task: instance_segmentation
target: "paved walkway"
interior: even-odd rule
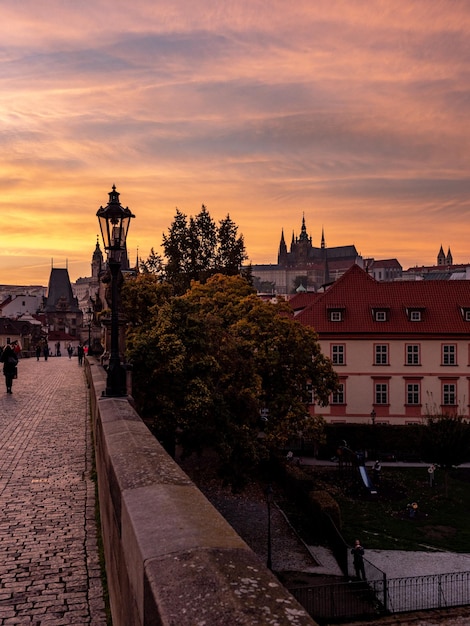
[[[41,626],[78,624],[82,625],[105,626],[106,622],[97,547],[97,531],[95,521],[95,485],[91,479],[92,455],[88,393],[83,371],[76,359],[65,356],[45,359],[21,359],[18,366],[18,379],[13,382],[13,395],[7,395],[3,375],[0,375],[0,625],[12,624]]]

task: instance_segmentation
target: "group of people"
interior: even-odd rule
[[[13,380],[17,378],[18,371],[17,367],[18,365],[19,355],[21,348],[17,340],[12,342],[9,339],[5,347],[0,347],[0,361],[3,365],[3,372],[5,379],[7,393],[12,395],[12,390]],[[49,347],[46,342],[44,345],[38,344],[36,348],[36,356],[38,362],[42,353],[46,362],[50,353]],[[87,350],[80,342],[77,348],[77,353],[79,365],[83,365],[83,359]],[[74,351],[70,343],[67,349],[70,359]]]
[[[39,361],[42,353],[46,362],[50,354],[49,344],[45,343],[44,345],[38,344],[36,347],[36,355],[37,361]],[[83,365],[83,359],[88,350],[89,349],[80,342],[77,347],[77,353],[79,365]],[[69,343],[67,347],[67,353],[70,359],[72,358],[74,350],[73,346]],[[56,356],[61,356],[60,345],[58,341],[56,345]]]

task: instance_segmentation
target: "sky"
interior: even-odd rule
[[[157,252],[178,208],[188,216],[197,214],[204,203],[217,223],[229,214],[243,236],[251,263],[276,263],[282,229],[287,241],[299,233],[303,215],[314,245],[319,246],[323,228],[327,247],[354,244],[361,255],[378,259],[397,258],[404,267],[434,264],[440,247],[451,250],[455,263],[470,263],[469,242],[470,182],[470,4],[465,0],[228,0],[132,0],[1,0],[2,37],[0,47],[0,284],[48,284],[51,267],[68,267],[71,280],[91,275],[91,258],[98,236],[97,212],[115,183],[122,203],[135,214],[128,235],[129,258],[147,257],[152,246]]]

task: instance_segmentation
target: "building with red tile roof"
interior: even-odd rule
[[[331,358],[341,381],[341,391],[332,397],[328,408],[312,407],[312,411],[320,413],[329,421],[361,422],[374,420],[386,423],[410,423],[419,421],[429,414],[447,413],[469,415],[470,377],[470,280],[446,280],[402,282],[378,282],[357,265],[353,266],[322,294],[302,294],[289,300],[297,320],[316,329],[323,352]]]

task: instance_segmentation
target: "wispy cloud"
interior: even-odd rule
[[[65,1],[3,0],[0,7],[3,29],[0,54],[0,207],[2,212],[0,282],[48,282],[51,256],[64,265],[67,257],[72,278],[88,274],[97,231],[96,213],[114,182],[135,215],[128,244],[145,256],[153,245],[157,249],[177,207],[193,215],[204,201],[217,220],[229,213],[243,233],[252,262],[275,262],[281,229],[298,231],[303,212],[312,238],[319,241],[324,226],[328,245],[355,244],[364,255],[379,257],[397,256],[403,265],[434,262],[440,245],[451,246],[455,261],[469,262],[466,226],[469,210],[470,9],[464,0],[389,2],[385,0],[301,0],[292,6],[281,0],[258,0],[217,3],[207,0],[196,3],[141,0],[85,0],[79,4]]]

